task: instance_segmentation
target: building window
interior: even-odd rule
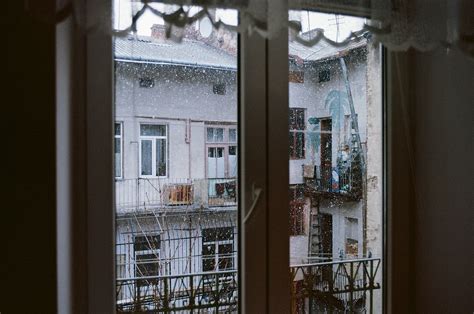
[[[348,256],[355,257],[358,255],[358,219],[354,218],[346,217],[345,220],[345,251]]]
[[[115,123],[114,132],[114,152],[115,162],[114,166],[115,170],[115,178],[121,178],[122,176],[123,154],[123,146],[122,123],[118,122]]]
[[[207,130],[207,142],[209,143],[213,143],[224,142],[224,128],[208,127]]]
[[[291,159],[305,159],[305,133],[304,135],[305,127],[305,109],[299,108],[290,108],[289,111],[290,114],[289,119],[289,128],[290,130],[289,137],[290,147],[289,145]]]
[[[150,88],[154,87],[155,81],[154,83],[154,79],[150,78],[140,78],[139,81],[139,87],[144,88]]]
[[[143,236],[135,236],[133,245],[134,249],[135,256],[135,260],[136,268],[135,266],[136,277],[140,277],[159,276],[160,243],[160,235],[145,235]],[[151,282],[148,278],[145,282],[139,282],[140,286]]]
[[[318,81],[319,83],[326,82],[330,81],[330,70],[328,69],[323,70],[319,71],[318,76]]]
[[[215,83],[217,84],[213,84],[213,93],[217,95],[225,95],[226,93],[226,84],[224,83]]]
[[[233,178],[237,176],[237,131],[235,126],[226,126],[224,127],[207,127],[207,135],[206,146],[208,159],[207,160],[207,178]]]
[[[167,177],[167,129],[166,125],[142,124],[140,127],[140,172],[141,176],[160,177]]]
[[[304,227],[305,224],[304,213],[305,198],[304,197],[304,185],[294,185],[290,187],[290,198],[289,196],[290,202],[290,235],[294,236],[299,235],[304,235],[305,228]]]
[[[203,262],[202,271],[213,271],[233,269],[234,265],[233,259],[234,257],[234,227],[221,227],[219,228],[210,228],[202,230],[202,264]]]

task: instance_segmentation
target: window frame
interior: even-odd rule
[[[135,277],[143,277],[142,275],[138,273],[139,265],[138,261],[137,256],[148,255],[155,255],[158,262],[157,263],[157,273],[159,274],[161,266],[160,262],[161,260],[161,234],[159,233],[145,233],[147,234],[136,236],[134,236],[133,245],[133,250],[134,262],[135,266],[134,269]],[[138,237],[144,238],[148,241],[148,237],[155,237],[157,236],[158,238],[158,248],[149,248],[145,250],[136,250],[135,248],[136,242],[135,242]],[[153,276],[151,275],[147,274],[143,276]]]
[[[115,121],[114,127],[117,123],[120,127],[120,135],[116,135],[115,132],[115,128],[114,131],[114,142],[117,137],[120,141],[120,176],[116,176],[115,159],[115,142],[114,145],[114,172],[115,180],[122,180],[124,177],[124,129],[124,125],[123,121]]]
[[[167,178],[169,175],[169,129],[168,124],[164,123],[139,122],[139,143],[138,147],[139,165],[139,178]],[[151,150],[151,160],[152,164],[151,171],[152,175],[144,175],[142,172],[142,143],[147,140],[151,141],[152,145]],[[156,150],[156,140],[165,140],[165,158],[166,172],[164,176],[156,175],[157,171]],[[148,125],[165,126],[165,136],[149,135],[141,135],[141,125]]]
[[[239,100],[242,105],[239,110],[239,164],[240,180],[239,184],[240,218],[250,214],[253,222],[239,224],[239,281],[239,308],[241,312],[266,312],[290,310],[288,297],[290,280],[280,272],[288,265],[288,249],[280,244],[288,240],[287,228],[288,216],[284,211],[274,210],[270,212],[268,208],[279,208],[288,202],[287,188],[277,182],[288,182],[288,158],[288,154],[268,155],[268,151],[279,151],[288,138],[288,63],[280,61],[288,57],[287,33],[277,34],[273,39],[264,39],[255,33],[239,35]],[[84,34],[70,19],[58,26],[65,38],[78,39],[57,44],[76,51],[76,56],[68,61],[80,82],[69,87],[79,96],[67,104],[79,104],[79,115],[75,115],[72,136],[79,141],[79,146],[70,148],[70,152],[82,154],[84,158],[76,178],[72,179],[76,188],[69,187],[72,197],[78,204],[65,207],[64,214],[78,215],[69,226],[58,230],[58,239],[66,235],[80,258],[59,260],[58,281],[66,285],[58,300],[58,309],[71,309],[74,303],[81,312],[115,312],[115,277],[113,264],[116,258],[114,251],[114,193],[113,148],[112,144],[114,116],[113,99],[113,65],[112,42],[110,36],[95,30]],[[405,274],[398,285],[393,285],[395,275],[408,268],[406,261],[411,257],[404,257],[401,247],[410,247],[409,237],[400,235],[407,221],[411,221],[410,215],[405,217],[406,210],[396,211],[407,204],[406,208],[413,208],[413,192],[406,189],[402,202],[391,198],[392,177],[384,176],[384,209],[390,208],[388,214],[384,212],[384,302],[384,310],[389,312],[395,303],[410,304],[405,288],[410,288],[411,280]],[[394,105],[410,98],[399,90],[409,72],[406,53],[387,53],[383,59],[384,153],[384,173],[392,169],[400,169],[402,162],[395,158],[401,155],[395,150],[396,136],[406,123],[401,112]],[[95,1],[87,0],[86,16],[94,18],[100,11],[103,19],[111,18],[111,0]],[[78,280],[70,275],[64,265],[89,266],[84,270],[85,279]],[[269,4],[273,10],[286,17],[288,10],[288,2],[277,0]],[[396,182],[412,182],[407,171],[398,177]],[[331,7],[331,12],[353,13]],[[263,257],[258,260],[251,260],[256,253]],[[397,266],[397,261],[405,262],[402,266]],[[255,197],[257,189],[263,192]],[[410,121],[407,128],[414,128]],[[73,77],[66,71],[67,78]],[[73,230],[75,241],[70,235]],[[64,253],[72,257],[73,253]],[[63,291],[70,291],[68,296]]]
[[[231,146],[236,146],[236,153],[238,159],[238,140],[237,130],[238,126],[237,124],[206,124],[204,128],[205,150],[205,179],[233,179],[236,177],[230,177],[230,167],[229,156],[231,155],[229,151]],[[218,177],[214,178],[209,177],[209,163],[208,156],[210,148],[223,148],[224,168],[224,177],[222,178]],[[221,142],[215,141],[209,141],[207,135],[208,129],[223,129],[223,139]],[[231,142],[230,135],[230,130],[236,130],[236,140]],[[238,165],[237,165],[237,173],[238,171]]]
[[[290,107],[289,110],[289,119],[292,112],[292,110],[301,110],[303,113],[303,127],[302,129],[296,128],[291,128],[289,124],[289,133],[293,133],[293,146],[290,145],[290,148],[292,147],[293,147],[293,155],[290,149],[290,160],[302,160],[306,159],[306,132],[307,128],[306,121],[306,108],[294,107]],[[302,143],[302,156],[298,156],[296,153],[297,150],[295,148],[298,141],[296,134],[301,133],[303,134]],[[290,140],[291,142],[291,138],[290,136]]]
[[[235,238],[234,227],[216,227],[214,228],[206,228],[201,230],[202,239],[201,244],[201,251],[204,251],[204,245],[212,245],[214,248],[213,260],[214,260],[215,269],[211,270],[204,270],[204,253],[201,256],[202,267],[203,271],[210,271],[229,270],[236,269],[235,265],[236,265],[234,256],[228,257],[220,257],[219,246],[221,245],[232,244],[232,253],[235,249]],[[222,228],[233,230],[230,238],[222,240],[216,238],[211,241],[204,241],[204,234],[203,236],[205,230],[212,230],[224,229]],[[232,261],[232,266],[228,268],[221,269],[219,262],[221,258],[230,258]]]

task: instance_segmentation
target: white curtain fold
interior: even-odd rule
[[[94,29],[111,32],[117,36],[125,36],[136,31],[136,25],[142,15],[148,11],[165,21],[167,37],[180,41],[183,27],[207,17],[215,28],[224,27],[237,32],[257,32],[270,39],[284,29],[289,29],[296,41],[307,46],[313,46],[322,41],[334,46],[342,46],[361,37],[362,32],[371,31],[373,38],[392,50],[405,50],[412,48],[423,51],[439,48],[448,49],[458,49],[474,58],[474,1],[468,0],[288,0],[288,7],[292,10],[313,10],[321,12],[354,15],[368,18],[367,23],[362,30],[350,34],[345,40],[335,42],[326,37],[323,30],[312,32],[312,37],[301,35],[301,25],[294,21],[288,21],[286,13],[277,10],[270,0],[170,0],[133,2],[139,7],[133,14],[130,25],[122,29],[113,29],[111,21],[106,21],[101,13],[88,14],[89,20],[83,18],[85,10],[82,0],[59,0],[57,19],[61,19],[69,12],[74,15],[77,23],[87,31]],[[239,25],[229,25],[211,15],[210,10],[215,8],[226,9],[235,9],[246,16]],[[173,4],[174,11],[155,9],[154,3]],[[200,10],[190,13],[189,6],[199,6]],[[103,7],[105,11],[112,9]]]

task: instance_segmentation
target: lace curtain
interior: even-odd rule
[[[132,14],[130,26],[122,29],[112,29],[110,21],[106,20],[100,12],[94,12],[93,17],[89,12],[87,24],[85,23],[83,1],[75,0],[61,0],[56,18],[61,19],[73,13],[77,23],[87,30],[98,29],[111,32],[117,36],[124,36],[136,30],[137,23],[142,15],[148,11],[164,20],[166,27],[166,36],[180,40],[180,30],[186,26],[207,17],[215,28],[224,27],[239,32],[257,32],[269,39],[287,27],[297,41],[307,46],[313,46],[322,40],[334,46],[343,46],[353,40],[360,38],[359,34],[368,30],[374,35],[374,39],[383,43],[390,50],[406,50],[411,47],[423,51],[438,49],[459,49],[470,57],[474,57],[474,1],[470,0],[288,0],[288,9],[293,10],[313,10],[371,17],[360,31],[351,34],[344,40],[336,42],[326,37],[323,30],[315,30],[310,37],[300,35],[301,25],[295,21],[289,21],[280,1],[270,0],[163,0],[159,1],[133,0],[138,9]],[[240,10],[241,16],[240,25],[229,25],[215,18],[209,11],[215,8],[227,8]],[[173,10],[160,10],[153,6],[155,2],[173,4]],[[201,7],[198,11],[188,9],[190,5]],[[110,8],[104,7],[102,12],[107,12]]]

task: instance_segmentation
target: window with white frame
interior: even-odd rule
[[[207,173],[207,178],[235,178],[237,175],[237,133],[236,126],[215,126],[206,128]]]
[[[215,271],[233,269],[234,267],[234,227],[220,227],[218,228],[210,228],[202,230],[202,271]]]
[[[123,133],[122,129],[123,124],[120,122],[116,122],[114,128],[114,158],[115,162],[114,167],[115,178],[122,178],[123,166],[122,168],[123,162]]]
[[[168,162],[167,149],[167,126],[158,124],[140,124],[140,175],[143,177],[166,177],[167,175]]]

